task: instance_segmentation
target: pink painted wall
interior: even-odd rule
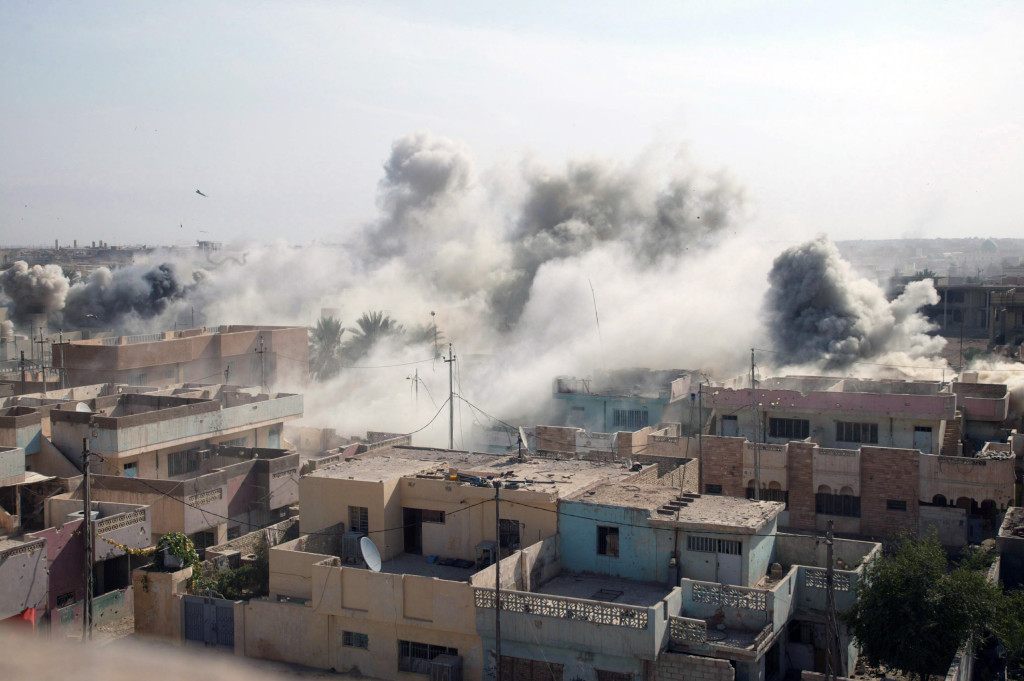
[[[952,394],[916,395],[828,392],[812,392],[805,395],[798,391],[784,390],[756,390],[756,400],[762,409],[773,409],[786,410],[795,409],[819,412],[840,411],[852,414],[884,414],[897,417],[922,417],[948,420],[955,417],[956,396]],[[713,388],[704,393],[714,407],[745,407],[751,404],[751,389],[737,389]]]

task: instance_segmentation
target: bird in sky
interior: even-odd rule
[[[201,195],[199,196],[207,197],[207,195],[202,192],[198,189],[196,189],[196,194]]]

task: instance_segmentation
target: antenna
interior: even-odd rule
[[[370,538],[365,536],[360,539],[360,547],[363,559],[371,571],[380,572],[382,565],[381,557],[377,548]]]

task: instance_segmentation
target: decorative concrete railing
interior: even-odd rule
[[[822,455],[831,456],[854,457],[858,455],[860,451],[856,450],[834,448],[819,448],[819,453]]]
[[[109,517],[97,520],[94,524],[94,532],[97,534],[103,534],[126,527],[144,522],[146,517],[146,512],[144,508],[130,512],[117,514]]]
[[[704,603],[728,607],[762,611],[767,610],[767,592],[763,590],[717,584],[710,584],[694,583],[693,588],[693,601],[699,603]]]
[[[186,503],[191,506],[201,506],[223,499],[223,488],[219,487],[214,489],[190,495],[186,498]]]
[[[827,569],[805,567],[804,570],[804,587],[826,589],[827,587]],[[836,591],[850,591],[851,587],[850,577],[843,572],[833,571],[833,586]]]
[[[703,644],[707,642],[707,621],[678,616],[669,616],[669,623],[670,637],[673,642],[695,644]]]
[[[758,449],[762,452],[782,452],[786,451],[787,445],[777,444],[762,443],[757,445]],[[753,448],[753,445],[750,446]]]
[[[45,544],[45,540],[41,539],[36,540],[23,543],[4,550],[0,550],[0,563],[15,556],[34,553],[37,550],[44,548]]]
[[[648,609],[640,606],[614,605],[594,601],[515,591],[503,591],[501,595],[501,607],[503,611],[572,620],[644,630],[648,625]],[[474,600],[477,608],[495,608],[495,590],[483,587],[474,587]]]

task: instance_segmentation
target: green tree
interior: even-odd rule
[[[381,311],[364,312],[356,321],[357,327],[349,329],[350,335],[343,348],[343,356],[350,362],[358,361],[367,355],[377,343],[389,338],[396,338],[404,335],[404,328],[392,318]]]
[[[856,603],[844,616],[867,661],[874,665],[881,664],[926,678],[933,674],[944,674],[959,647],[965,643],[976,644],[988,625],[992,623],[1001,595],[997,586],[988,583],[984,572],[965,564],[949,569],[945,554],[936,537],[922,539],[906,538],[900,540],[894,554],[880,557],[867,567],[865,577],[858,585]]]
[[[937,274],[933,271],[927,268],[916,272],[911,279],[911,281],[917,281],[927,279],[933,279],[937,278]]]
[[[1024,666],[1024,589],[1017,589],[1005,593],[996,614],[992,628],[1006,649],[1008,665],[1012,668],[1019,668]]]
[[[440,349],[444,342],[444,333],[433,324],[426,324],[413,327],[408,333],[406,337],[406,342],[411,346],[425,346],[430,348],[436,354],[440,354]]]
[[[318,319],[316,327],[310,330],[310,376],[319,383],[336,376],[342,365],[342,336],[345,330],[342,326],[341,321],[329,316]]]

